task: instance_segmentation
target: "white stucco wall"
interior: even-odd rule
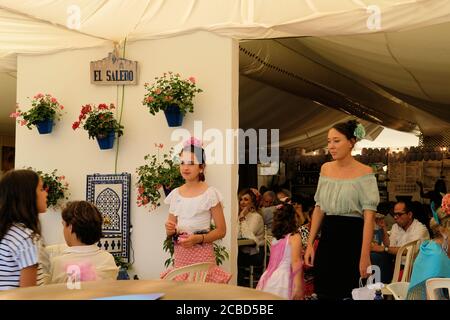
[[[139,74],[138,85],[125,87],[125,100],[122,123],[125,127],[124,135],[121,139],[117,173],[126,172],[132,173],[131,216],[133,231],[131,236],[135,262],[131,271],[142,279],[158,278],[159,274],[164,268],[163,263],[167,256],[162,249],[162,243],[165,236],[164,223],[167,217],[168,206],[163,204],[158,210],[152,212],[136,206],[135,169],[144,162],[144,154],[155,153],[154,142],[163,143],[166,150],[176,143],[169,140],[173,129],[168,127],[163,112],[153,117],[141,103],[144,95],[144,83],[153,81],[154,77],[168,71],[178,72],[184,77],[195,76],[199,87],[205,91],[196,97],[194,114],[188,114],[183,123],[183,127],[192,130],[194,120],[202,120],[204,129],[215,128],[223,131],[228,128],[236,128],[238,124],[238,46],[237,41],[203,32],[188,35],[158,40],[127,43],[125,58],[138,61]],[[36,130],[29,130],[24,127],[16,127],[16,168],[27,166],[46,171],[57,168],[59,173],[65,175],[70,184],[71,200],[85,199],[86,175],[94,173],[114,173],[115,150],[99,150],[96,141],[88,139],[87,132],[83,130],[72,131],[71,125],[78,117],[82,105],[88,103],[117,102],[117,86],[97,86],[90,84],[89,62],[105,58],[112,48],[97,48],[95,49],[69,51],[43,56],[19,56],[18,63],[17,99],[24,110],[29,108],[28,98],[39,92],[51,94],[60,100],[67,112],[49,135],[39,135]],[[235,232],[231,222],[236,220],[236,213],[230,208],[236,208],[237,165],[210,165],[206,172],[207,182],[221,190],[224,196],[225,214],[228,230],[226,238],[222,241],[231,254],[231,261],[226,262],[224,268],[236,274],[236,259]],[[63,242],[60,212],[48,212],[42,216],[43,234],[48,244]]]

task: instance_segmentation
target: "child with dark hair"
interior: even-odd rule
[[[226,225],[223,211],[222,196],[218,190],[205,182],[205,168],[206,164],[205,153],[201,143],[198,139],[192,138],[184,143],[180,156],[180,172],[185,182],[182,186],[173,190],[165,199],[165,203],[170,205],[168,218],[165,224],[166,234],[173,241],[174,249],[174,266],[161,273],[162,280],[173,269],[196,263],[207,262],[214,264],[208,271],[205,282],[228,283],[232,276],[217,266],[214,251],[214,241],[222,239],[226,233]],[[182,274],[173,279],[177,281],[188,281],[188,274]],[[211,220],[214,220],[215,229],[211,229]]]
[[[38,216],[39,213],[44,213],[47,208],[47,193],[44,188],[42,179],[33,171],[29,170],[11,170],[4,175],[0,181],[0,291],[21,287],[35,286],[39,284],[43,283],[44,272],[41,257],[43,250],[41,239],[41,228]]]
[[[288,299],[301,300],[304,298],[304,285],[302,265],[302,253],[301,238],[298,232],[298,226],[297,215],[294,207],[289,204],[282,204],[277,207],[278,211],[275,213],[272,228],[273,239],[270,251],[270,259],[268,267],[258,282],[257,289],[275,294]]]
[[[103,218],[96,206],[86,201],[76,201],[68,203],[62,213],[64,237],[69,248],[62,255],[54,257],[51,262],[51,283],[66,283],[69,278],[81,281],[87,281],[104,280],[109,279],[114,280],[117,278],[118,268],[115,263],[114,258],[111,254],[98,248],[97,244],[102,236],[102,228]]]

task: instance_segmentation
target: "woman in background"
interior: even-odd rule
[[[442,200],[441,207],[433,213],[434,215],[430,222],[433,235],[433,240],[427,240],[422,243],[420,247],[419,253],[414,263],[409,287],[407,295],[407,300],[426,300],[426,280],[433,278],[450,278],[450,253],[449,249],[450,243],[450,194],[446,194]]]
[[[333,160],[322,165],[319,181],[315,197],[316,205],[313,213],[310,234],[305,255],[305,263],[309,266],[314,266],[315,273],[314,282],[315,290],[319,299],[340,299],[351,298],[351,290],[359,286],[359,278],[368,278],[367,269],[371,264],[370,258],[371,242],[373,237],[375,212],[379,201],[379,194],[376,179],[371,168],[355,160],[351,154],[356,141],[363,138],[365,134],[364,129],[356,120],[336,124],[328,131],[328,148]],[[316,254],[314,250],[314,242],[318,234],[321,229],[321,235]]]

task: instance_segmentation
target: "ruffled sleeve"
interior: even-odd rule
[[[181,206],[181,199],[179,195],[178,188],[177,188],[170,192],[170,194],[165,198],[164,202],[165,204],[169,204],[169,213],[173,214],[176,216],[180,215],[182,207]]]
[[[19,268],[22,269],[34,265],[38,263],[38,248],[36,244],[34,242],[32,238],[27,238],[20,244],[20,248],[16,254],[15,258]]]
[[[362,210],[369,210],[376,211],[378,204],[380,200],[379,196],[379,192],[376,179],[374,175],[369,175],[367,178],[361,179],[359,189],[358,187],[359,199],[360,204]]]
[[[323,177],[319,176],[318,184],[314,198],[315,204],[315,205],[320,207],[320,197],[322,182],[322,178]]]
[[[209,187],[207,191],[208,203],[209,208],[213,208],[214,207],[219,203],[221,203],[223,207],[223,197],[219,190],[213,187]]]

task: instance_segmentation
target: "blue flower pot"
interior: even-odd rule
[[[115,137],[115,133],[114,131],[110,131],[105,137],[101,137],[97,136],[97,141],[100,148],[102,150],[112,149],[114,144]]]
[[[117,280],[130,280],[129,273],[128,275],[127,269],[123,268],[120,268],[118,273]]]
[[[164,111],[167,121],[169,127],[178,127],[182,125],[183,119],[183,115],[177,105],[169,105]]]
[[[34,123],[36,126],[40,134],[47,134],[52,132],[53,125],[53,121],[52,119],[48,119],[43,121],[38,121]]]

